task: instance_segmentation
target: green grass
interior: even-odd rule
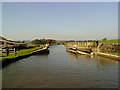
[[[120,44],[120,39],[116,39],[112,40],[104,40],[98,42],[100,43],[109,43],[116,44]]]
[[[27,46],[37,46],[34,44],[27,44]]]
[[[105,43],[116,44],[120,44],[120,39],[115,39],[111,40],[104,40],[98,42],[100,43]],[[105,53],[108,54],[120,56],[120,52],[115,52],[117,53]]]
[[[43,48],[45,46],[43,45],[39,46],[41,47],[37,47],[28,49],[24,49],[17,51],[17,53],[15,57],[14,53],[10,53],[9,56],[1,57],[0,60],[2,60],[14,58],[21,56],[27,55],[31,53],[32,51]]]
[[[108,54],[120,56],[120,52],[116,53],[105,53]]]

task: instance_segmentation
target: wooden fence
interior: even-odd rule
[[[3,48],[1,50],[0,49],[1,55],[5,54],[5,56],[9,56],[10,53],[14,53],[15,57],[17,53],[17,49],[16,48],[10,49],[12,48]]]

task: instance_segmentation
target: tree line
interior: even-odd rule
[[[32,40],[32,44],[52,44],[56,43],[56,40],[52,39],[34,39],[36,40]]]

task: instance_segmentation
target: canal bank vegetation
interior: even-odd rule
[[[112,53],[107,53],[109,52],[105,53],[108,54],[120,56],[120,52]]]
[[[49,45],[50,44],[46,44],[49,43],[51,44],[52,43],[53,43],[54,40],[49,39],[47,40],[43,39],[39,41],[41,42],[39,44],[37,40],[34,40],[28,43],[25,43],[25,41],[17,41],[7,40],[6,38],[2,37],[0,39],[0,44],[1,42],[0,46],[1,50],[0,48],[0,59],[3,60],[14,59],[20,57],[29,55],[33,53],[39,52],[41,49],[41,51],[46,50]]]
[[[66,47],[73,50],[73,49],[76,50],[84,52],[87,52],[84,50],[82,50],[82,48],[87,49],[88,48],[92,50],[88,52],[92,52],[90,53],[103,56],[114,57],[117,59],[120,58],[120,47],[119,49],[120,45],[119,41],[120,39],[108,40],[105,38],[102,40],[93,40],[79,41],[67,41],[65,44]],[[81,47],[81,51],[80,49]]]
[[[39,47],[35,47],[26,49],[23,49],[16,51],[16,55],[14,52],[10,52],[8,56],[7,57],[5,53],[2,53],[1,61],[2,60],[16,58],[22,56],[28,55],[32,53],[31,52],[36,50],[41,49],[46,46],[44,45],[40,45]]]
[[[105,39],[101,40],[100,39],[99,43],[103,43],[116,44],[120,44],[120,39],[107,40],[106,39],[104,40]]]

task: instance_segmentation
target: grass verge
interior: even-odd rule
[[[107,53],[105,54],[115,55],[120,56],[120,52],[118,53]]]
[[[98,42],[100,43],[107,43],[116,44],[120,44],[120,39],[116,39],[112,40],[104,40]]]
[[[28,49],[24,49],[17,51],[17,53],[15,57],[14,53],[10,53],[9,56],[1,57],[0,56],[0,60],[10,59],[15,58],[20,56],[24,56],[29,54],[33,51],[38,50],[36,49],[40,49],[44,47],[44,45],[39,46],[41,47],[37,47]]]

